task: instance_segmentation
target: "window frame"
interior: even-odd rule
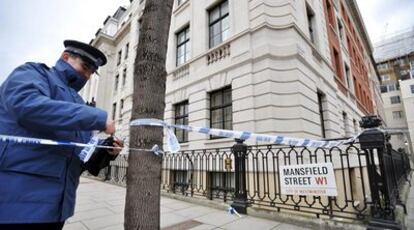
[[[235,172],[227,171],[209,171],[210,175],[209,175],[211,182],[211,189],[213,193],[216,192],[234,192],[235,190]]]
[[[188,107],[189,109],[189,104],[188,100],[182,102],[174,104],[174,124],[184,125],[188,125],[189,114]],[[174,132],[176,136],[179,143],[184,143],[188,142],[188,131],[184,130],[179,130],[182,132],[182,136],[178,135],[178,129],[175,129]],[[176,112],[178,111],[182,111],[180,109],[183,105],[184,107],[184,114],[180,114]],[[180,120],[182,120],[182,123],[178,123],[176,122]],[[185,123],[185,120],[187,120],[187,123]]]
[[[188,25],[176,33],[176,66],[180,66],[184,64],[189,60],[190,56],[191,49],[190,38],[190,25]],[[182,47],[184,47],[184,61],[181,63],[179,63],[179,54],[178,50]],[[180,43],[179,42],[179,38],[182,33],[184,33],[184,41]]]
[[[210,92],[210,106],[209,111],[210,109],[210,127],[213,128],[222,129],[226,129],[227,122],[231,122],[229,130],[232,130],[233,126],[233,116],[231,116],[231,121],[227,121],[225,118],[225,110],[229,108],[232,110],[233,99],[232,96],[232,90],[231,86],[226,86],[228,87],[221,88],[221,89]],[[221,127],[213,127],[213,113],[216,111],[220,111],[221,117]],[[215,94],[221,94],[221,101],[220,105],[217,105],[213,106],[212,99]],[[230,92],[230,99],[228,103],[225,103],[225,94],[227,93]],[[225,137],[211,136],[210,134],[210,139],[216,139],[223,138]]]
[[[209,33],[208,31],[209,39],[209,48],[212,48],[217,46],[222,43],[228,38],[224,39],[223,38],[223,32],[222,21],[226,19],[230,20],[229,15],[230,7],[229,9],[229,4],[228,0],[226,0],[219,3],[210,9],[208,11],[208,25]],[[217,24],[218,23],[219,23],[220,31],[219,36],[220,34],[220,40],[221,41],[216,44],[214,44],[214,40],[211,31],[213,26]],[[218,8],[219,12],[219,16],[216,20],[211,20],[212,14],[212,12],[216,10]],[[227,3],[227,12],[223,14],[222,11],[222,6]],[[230,29],[230,25],[229,24],[228,30]]]
[[[124,87],[125,87],[126,83],[127,73],[127,68],[124,68],[123,70],[122,81],[121,86]]]
[[[308,25],[308,30],[312,44],[316,44],[316,30],[315,17],[315,13],[311,6],[306,2],[306,14]]]
[[[127,43],[125,47],[124,59],[127,59],[129,54],[129,43]]]
[[[117,104],[115,101],[112,105],[112,120],[116,120],[116,116]]]
[[[118,56],[117,65],[118,67],[121,63],[122,59],[122,50],[121,48],[118,52]]]
[[[324,99],[326,99],[326,95],[320,91],[317,92],[318,104],[318,108],[321,125],[320,124],[321,130],[321,132],[322,138],[326,138],[326,129],[325,125],[324,108]]]
[[[115,77],[114,88],[114,92],[115,94],[118,90],[119,84],[119,75],[118,73]]]
[[[398,96],[391,96],[390,99],[391,104],[400,104],[401,102],[401,100],[400,96],[396,95]],[[397,100],[392,100],[395,99]]]
[[[403,111],[399,110],[400,111],[392,111],[392,115],[394,120],[399,120],[403,118],[404,116]]]
[[[120,102],[119,114],[119,118],[122,118],[122,111],[124,107],[124,99],[121,99]]]

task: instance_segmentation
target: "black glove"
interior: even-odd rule
[[[100,170],[108,166],[109,166],[110,161],[115,160],[117,156],[116,154],[115,156],[110,154],[109,151],[113,151],[111,149],[97,148],[96,148],[91,157],[84,165],[85,169],[89,171],[92,175],[96,176],[98,175]],[[113,146],[114,140],[112,136],[104,140],[100,145],[107,146]]]

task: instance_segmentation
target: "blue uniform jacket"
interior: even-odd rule
[[[67,63],[60,59],[52,69],[43,64],[33,63],[26,63],[13,71],[0,88],[0,134],[80,142],[87,143],[91,137],[91,130],[104,130],[108,113],[99,109],[87,106],[77,92],[87,82]],[[23,144],[0,141],[0,223],[39,223],[63,221],[73,215],[77,190],[82,164],[77,155],[82,149],[72,147]]]

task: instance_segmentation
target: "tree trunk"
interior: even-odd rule
[[[142,118],[154,118],[163,120],[164,116],[165,102],[166,69],[165,67],[167,47],[173,0],[147,0],[143,14],[139,40],[134,66],[134,82],[133,105],[132,109],[131,120]],[[137,229],[160,229],[160,198],[161,168],[162,158],[153,154],[152,152],[134,151],[130,151],[128,162],[126,203],[125,208],[125,222],[124,226],[126,230]],[[142,127],[130,127],[130,147],[150,149],[156,144],[162,147],[163,139],[163,129],[159,127],[140,126]]]

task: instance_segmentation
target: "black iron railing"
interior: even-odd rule
[[[204,197],[211,199],[219,199],[225,201],[233,200],[237,207],[245,209],[248,205],[267,209],[301,211],[299,212],[314,214],[318,217],[322,215],[356,219],[363,219],[369,214],[368,210],[370,202],[369,195],[369,178],[367,170],[367,156],[365,151],[361,150],[358,144],[354,144],[330,149],[313,149],[302,147],[295,147],[270,145],[244,146],[239,142],[231,149],[209,149],[186,151],[176,154],[168,154],[164,156],[162,179],[162,189],[171,192],[180,193],[184,195]],[[281,165],[293,165],[319,163],[332,162],[335,170],[336,181],[339,193],[337,197],[283,195],[281,191],[278,173]],[[183,170],[187,170],[186,190],[176,189],[174,175]],[[225,168],[225,159],[230,159],[232,163],[231,167]],[[227,180],[218,179],[217,174],[221,176],[227,174]],[[245,147],[245,152],[236,152],[241,148]],[[213,181],[221,180],[218,184]]]
[[[227,201],[240,212],[245,214],[249,206],[268,210],[298,212],[318,217],[355,219],[360,220],[371,220],[375,226],[386,226],[377,223],[383,221],[387,221],[386,227],[392,226],[388,223],[395,221],[395,206],[403,205],[399,196],[401,187],[407,181],[411,170],[407,153],[394,151],[389,143],[388,134],[376,128],[368,127],[360,136],[357,142],[329,149],[272,145],[261,145],[247,146],[239,140],[232,148],[218,148],[183,151],[177,154],[168,153],[163,156],[161,189],[167,192],[205,199]],[[320,163],[331,162],[333,166],[338,196],[304,195],[290,195],[282,194],[278,173],[281,166]],[[101,177],[114,183],[125,185],[127,162],[126,155],[111,163],[110,167],[102,172]]]

